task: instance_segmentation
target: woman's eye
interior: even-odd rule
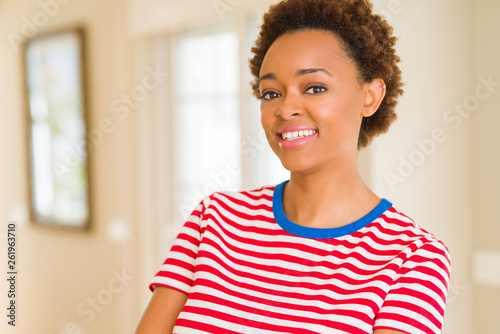
[[[322,86],[312,86],[305,91],[307,92],[313,90],[312,93],[313,94],[319,94],[324,92],[325,90],[326,92],[326,88]],[[324,90],[322,91],[319,90]]]
[[[278,93],[270,91],[271,92],[267,92],[263,93],[261,97],[259,98],[262,100],[270,100],[276,97],[269,97],[270,95],[274,96],[279,95]]]
[[[327,90],[326,87],[320,86],[310,86],[306,91],[306,93],[309,92],[308,94],[320,94]],[[272,91],[270,91],[262,94],[263,95],[259,98],[262,100],[271,100],[275,98],[280,96],[280,94]]]

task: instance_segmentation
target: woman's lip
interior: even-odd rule
[[[278,130],[278,134],[280,135],[284,133],[297,131],[301,131],[310,130],[317,131],[317,130],[308,126],[300,125],[290,125],[282,127]]]
[[[288,149],[300,147],[304,145],[312,140],[317,136],[318,132],[314,132],[312,135],[292,140],[284,140],[280,134],[278,134],[278,138],[280,148]]]

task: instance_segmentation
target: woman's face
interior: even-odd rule
[[[349,58],[341,46],[341,40],[332,33],[318,30],[305,30],[285,34],[279,37],[271,46],[265,56],[260,71],[259,89],[261,98],[261,122],[270,146],[281,161],[284,167],[293,172],[307,173],[323,168],[328,168],[356,155],[358,138],[362,117],[371,115],[378,107],[374,100],[376,97],[370,89],[374,84],[360,83],[354,62]],[[384,82],[378,82],[378,86],[382,86]]]

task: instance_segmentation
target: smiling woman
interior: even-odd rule
[[[271,7],[266,15],[249,64],[255,80],[252,84],[254,95],[261,100],[261,123],[270,146],[290,175],[290,179],[276,185],[236,192],[215,192],[201,200],[191,213],[174,243],[168,257],[150,284],[153,296],[136,333],[373,333],[377,334],[406,333],[442,333],[451,262],[448,248],[431,233],[401,212],[387,199],[379,197],[365,185],[358,172],[357,151],[369,144],[373,137],[388,130],[395,117],[397,98],[402,92],[392,29],[381,17],[372,13],[372,5],[365,0],[287,0]]]

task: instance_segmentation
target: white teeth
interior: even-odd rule
[[[292,140],[297,139],[302,137],[306,137],[311,135],[315,133],[317,131],[313,130],[299,130],[301,131],[297,131],[282,133],[282,139],[287,140]]]

